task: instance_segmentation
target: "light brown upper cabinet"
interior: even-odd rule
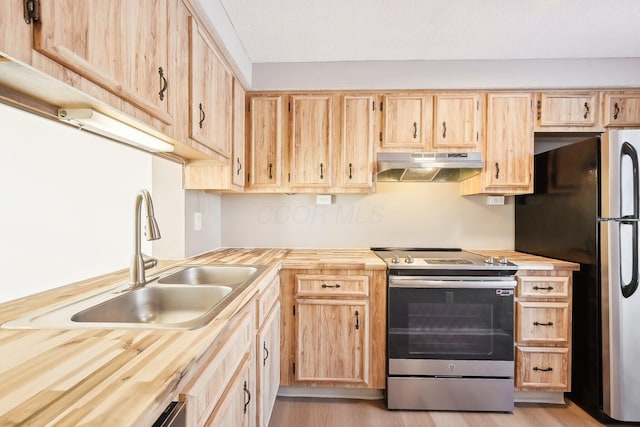
[[[291,149],[290,163],[291,187],[331,187],[332,163],[331,159],[333,124],[333,95],[292,95],[290,103]]]
[[[39,52],[137,107],[168,125],[173,122],[169,107],[168,97],[172,96],[171,87],[176,74],[169,68],[168,19],[167,0],[158,0],[151,2],[134,2],[126,0],[57,0],[40,2],[40,18],[34,26],[33,39],[34,48]]]
[[[426,151],[431,142],[431,130],[433,101],[431,95],[421,94],[395,95],[385,95],[382,102],[383,128],[380,141],[380,151]]]
[[[608,92],[604,94],[604,127],[633,127],[640,126],[640,92]]]
[[[491,93],[487,95],[487,122],[485,158],[485,167],[480,175],[467,179],[461,183],[461,191],[464,195],[481,193],[498,194],[524,194],[532,192],[533,146],[534,142],[533,123],[533,96],[529,93],[505,93]]]
[[[537,113],[536,130],[543,131],[596,131],[601,129],[600,119],[599,96],[598,92],[544,92],[537,95]]]
[[[283,133],[283,113],[282,109],[283,95],[256,95],[249,98],[248,133],[247,137],[249,154],[248,187],[254,189],[278,189],[282,185]]]
[[[215,151],[224,158],[228,159],[231,155],[232,129],[232,76],[218,56],[215,48],[198,26],[194,18],[190,18],[190,76],[191,80],[190,89],[190,118],[191,138]]]
[[[463,94],[435,94],[434,99],[433,147],[434,151],[478,151],[482,150],[483,99],[482,95],[475,93]]]
[[[375,97],[371,95],[345,95],[341,97],[342,101],[341,110],[342,114],[341,127],[341,147],[340,154],[341,158],[339,176],[341,186],[345,188],[359,188],[367,190],[373,190],[375,125]]]

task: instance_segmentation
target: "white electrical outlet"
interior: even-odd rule
[[[202,216],[201,212],[195,212],[194,215],[194,231],[200,231],[202,228]]]
[[[488,196],[487,199],[487,205],[504,205],[505,203],[505,197],[503,196]]]

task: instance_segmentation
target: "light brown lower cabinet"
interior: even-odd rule
[[[255,426],[255,369],[254,365],[255,315],[255,300],[252,300],[230,320],[228,325],[214,343],[200,373],[190,382],[180,395],[180,399],[186,401],[187,427],[198,427],[206,425],[225,426]]]
[[[518,283],[516,288],[515,315],[516,328],[515,341],[516,345],[515,362],[515,388],[519,391],[571,391],[571,316],[572,270],[519,270],[516,276]]]
[[[295,270],[284,269],[280,272],[282,309],[281,384],[287,386],[385,388],[386,272],[382,270],[345,270],[341,269]]]

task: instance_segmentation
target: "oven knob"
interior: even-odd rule
[[[391,261],[393,264],[397,264],[401,262],[400,261],[399,256],[395,255],[392,259]]]
[[[509,263],[508,257],[504,256],[498,260],[499,263],[505,265]]]
[[[405,263],[410,264],[414,263],[414,259],[410,256],[407,256],[405,260]]]
[[[496,263],[496,259],[492,256],[488,257],[490,258],[485,259],[484,263],[492,265]]]

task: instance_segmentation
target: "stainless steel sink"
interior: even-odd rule
[[[2,329],[41,329],[45,328],[66,329],[92,328],[113,329],[195,329],[206,325],[223,310],[268,267],[265,266],[227,265],[191,265],[187,264],[169,268],[148,278],[148,283],[143,287],[129,289],[129,284],[122,284],[112,289],[94,294],[80,300],[62,304],[39,311],[3,324]]]
[[[162,284],[176,284],[207,285],[235,284],[243,282],[254,275],[258,271],[258,267],[250,266],[224,265],[195,265],[193,266],[188,266],[179,272],[160,278],[157,283]]]
[[[199,327],[209,322],[221,309],[220,303],[232,292],[232,288],[225,286],[193,287],[143,287],[122,294],[114,298],[75,314],[71,318],[72,322],[132,323],[159,324],[181,328],[188,327]]]

